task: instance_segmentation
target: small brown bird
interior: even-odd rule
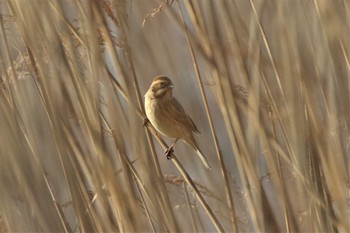
[[[204,164],[206,168],[211,168],[207,160],[201,152],[195,139],[192,133],[200,134],[196,126],[190,117],[185,112],[181,105],[172,95],[172,90],[174,86],[171,80],[165,76],[158,76],[154,78],[149,89],[145,95],[145,110],[148,119],[157,131],[166,136],[175,139],[174,143],[170,146],[166,152],[168,159],[173,151],[173,148],[178,139],[182,139],[187,144],[195,150]]]

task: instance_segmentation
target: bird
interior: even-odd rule
[[[211,168],[210,164],[199,148],[198,144],[194,137],[193,133],[199,135],[200,133],[192,119],[186,113],[181,104],[173,96],[173,88],[175,87],[170,78],[163,75],[159,75],[154,78],[148,90],[145,95],[145,110],[147,119],[153,126],[156,130],[167,137],[175,139],[174,143],[169,146],[165,153],[168,159],[170,159],[173,152],[173,147],[180,138],[195,151],[207,169]]]

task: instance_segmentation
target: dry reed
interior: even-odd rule
[[[237,0],[227,1],[168,0],[158,1],[91,0],[77,1],[59,0],[37,1],[21,0],[5,0],[0,2],[0,72],[1,76],[0,105],[0,232],[177,232],[188,231],[249,232],[350,232],[350,152],[349,147],[350,107],[350,3],[344,0],[322,1]],[[153,77],[160,74],[170,75],[176,86],[175,94],[203,133],[198,139],[201,148],[214,166],[209,172],[204,168],[190,149],[180,142],[175,146],[175,155],[170,161],[165,158],[164,151],[171,141],[156,133],[150,124],[144,125],[143,96]]]

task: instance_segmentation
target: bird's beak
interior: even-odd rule
[[[175,85],[174,84],[170,84],[168,87],[171,89],[175,87]]]

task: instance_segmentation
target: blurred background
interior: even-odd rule
[[[350,150],[349,145],[350,107],[350,3],[345,0],[295,0],[291,1],[271,0],[158,0],[0,0],[0,196],[0,232],[237,232],[350,232]],[[174,94],[202,133],[196,139],[213,168],[207,171],[192,150],[180,140],[176,145],[174,158],[168,161],[163,152],[173,141],[156,133],[151,125],[144,126],[143,97],[154,77],[161,74],[169,76],[175,85]]]

